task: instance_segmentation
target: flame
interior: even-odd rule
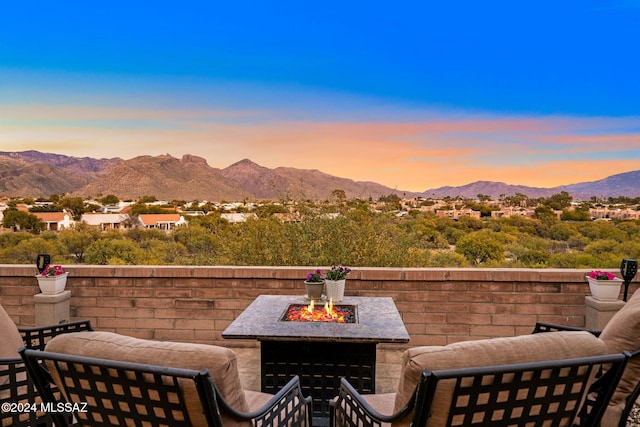
[[[288,320],[311,322],[333,322],[344,323],[346,322],[345,317],[346,313],[341,310],[335,310],[332,299],[325,303],[323,308],[316,308],[313,300],[310,301],[309,305],[294,313],[288,313]]]

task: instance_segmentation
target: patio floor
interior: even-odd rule
[[[376,369],[376,393],[390,393],[396,391],[397,386],[401,370],[402,350],[378,350],[376,356],[377,360]],[[238,368],[242,384],[244,389],[256,391],[260,391],[260,348],[232,348],[237,356],[238,364]]]

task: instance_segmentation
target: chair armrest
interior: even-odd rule
[[[30,349],[37,349],[43,351],[45,346],[49,339],[61,334],[66,333],[85,331],[92,331],[94,330],[89,320],[82,320],[39,327],[19,328],[18,329],[23,339],[25,346]]]
[[[342,377],[338,397],[330,402],[330,426],[334,426],[338,425],[343,426],[380,426],[384,423],[391,423],[399,420],[405,417],[412,411],[415,404],[415,391],[408,404],[395,414],[387,415],[382,414],[373,408],[357,391],[345,378]]]
[[[222,411],[227,413],[232,417],[239,421],[252,420],[254,425],[259,425],[264,427],[285,425],[290,426],[311,426],[312,408],[312,398],[303,396],[301,388],[299,376],[295,376],[284,386],[260,409],[246,413],[238,411],[230,406],[216,390],[216,397],[219,405]]]
[[[585,328],[569,326],[555,324],[543,322],[537,322],[532,333],[552,332],[563,331],[586,331],[591,333],[598,338],[601,333],[601,330],[594,330]]]

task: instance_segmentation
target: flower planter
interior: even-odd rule
[[[307,298],[310,300],[321,300],[323,295],[324,285],[324,281],[320,282],[311,282],[305,281],[305,286],[307,293]]]
[[[592,297],[597,300],[604,301],[617,301],[619,296],[621,287],[623,280],[617,278],[610,280],[599,280],[586,276],[588,281]]]
[[[341,302],[344,297],[344,294],[346,279],[338,280],[332,280],[326,279],[325,282],[327,293],[327,298],[335,302]]]
[[[66,272],[57,276],[48,276],[36,275],[35,277],[37,278],[39,287],[42,293],[46,295],[53,295],[58,294],[64,291],[66,284],[68,272]]]

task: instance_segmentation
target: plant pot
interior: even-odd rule
[[[327,297],[334,302],[341,302],[344,297],[344,294],[346,279],[336,280],[332,280],[326,279],[325,281]]]
[[[621,279],[617,278],[610,280],[597,280],[587,276],[586,277],[588,281],[592,297],[598,300],[603,301],[614,301],[618,300],[619,295],[621,286],[623,282]]]
[[[322,298],[324,287],[324,281],[320,282],[311,282],[305,281],[305,286],[307,293],[307,298],[311,300],[321,300]]]
[[[41,293],[47,295],[53,295],[61,293],[65,290],[68,272],[62,274],[57,276],[46,276],[36,275]]]

